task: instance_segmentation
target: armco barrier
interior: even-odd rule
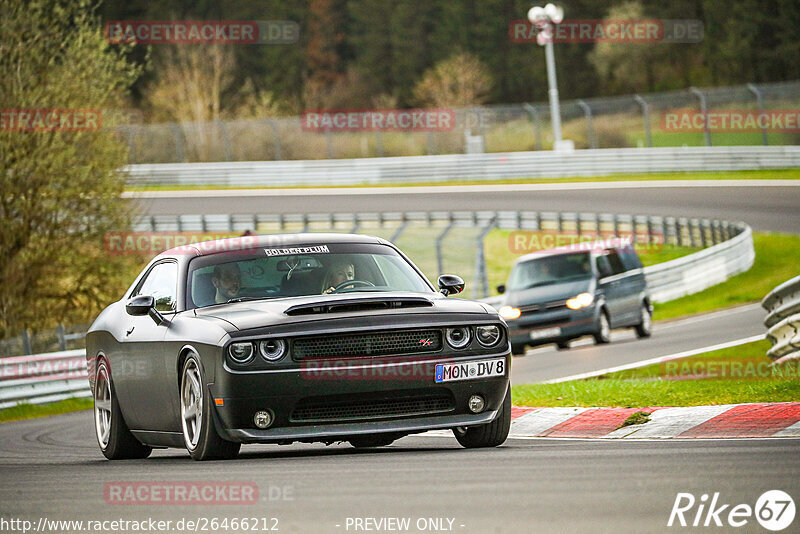
[[[675,147],[578,150],[571,152],[545,151],[364,158],[355,159],[200,163],[141,164],[127,166],[129,185],[215,185],[245,187],[260,186],[280,187],[306,185],[358,185],[421,182],[439,182],[455,180],[494,180],[525,177],[538,178],[554,178],[570,176],[598,176],[621,173],[637,173],[747,170],[800,167],[800,146],[749,146],[745,147]]]
[[[420,212],[416,213],[344,214],[159,216],[142,219],[135,225],[138,231],[227,232],[254,229],[265,230],[269,227],[284,231],[318,231],[322,229],[368,233],[368,226],[389,227],[394,242],[410,226],[415,224],[436,229],[436,264],[442,272],[445,239],[454,227],[477,229],[473,298],[483,297],[485,302],[494,304],[498,297],[488,298],[488,281],[483,240],[492,228],[516,230],[549,231],[582,234],[595,232],[609,237],[625,233],[640,236],[645,242],[652,243],[656,240],[687,246],[708,247],[693,254],[644,269],[653,300],[660,303],[699,291],[746,270],[753,264],[754,254],[751,228],[745,224],[714,220],[603,214],[522,212]],[[0,408],[24,402],[37,403],[88,395],[84,349],[63,352],[0,359]],[[794,313],[800,310],[800,280],[796,279],[794,289]]]
[[[777,359],[787,356],[800,355],[800,275],[785,282],[774,289],[762,300],[762,306],[769,312],[764,324],[768,327],[767,338],[774,344],[767,354],[773,359]]]

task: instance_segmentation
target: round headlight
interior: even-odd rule
[[[253,358],[254,352],[253,344],[249,342],[241,342],[237,343],[230,344],[229,351],[230,356],[236,363],[243,364],[248,362]]]
[[[470,341],[470,329],[467,327],[458,327],[456,328],[450,328],[446,330],[446,338],[447,342],[452,348],[461,349],[467,346]]]
[[[478,326],[476,329],[476,337],[480,344],[487,347],[497,344],[500,338],[500,330],[498,326],[492,325],[486,326]]]
[[[276,361],[283,357],[286,351],[286,342],[281,339],[270,339],[259,342],[259,349],[262,357],[269,361]]]

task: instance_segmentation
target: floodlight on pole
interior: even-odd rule
[[[535,6],[528,11],[528,20],[539,28],[539,32],[537,36],[537,42],[545,47],[549,92],[548,90],[554,139],[554,150],[568,148],[569,143],[562,142],[561,133],[560,107],[558,94],[553,45],[553,26],[563,21],[563,9],[549,2],[545,7]]]

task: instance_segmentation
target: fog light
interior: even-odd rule
[[[254,423],[257,427],[261,429],[265,429],[269,427],[272,423],[272,415],[267,411],[258,411],[254,416]]]
[[[485,407],[485,400],[480,395],[474,395],[469,398],[468,405],[469,409],[474,413],[479,413],[483,411]]]

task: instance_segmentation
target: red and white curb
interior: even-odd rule
[[[647,439],[800,437],[800,402],[779,403],[736,404],[715,406],[632,408],[544,408],[512,407],[512,422],[509,438],[545,437],[560,438]],[[649,421],[643,424],[619,427],[634,412],[650,412]]]

